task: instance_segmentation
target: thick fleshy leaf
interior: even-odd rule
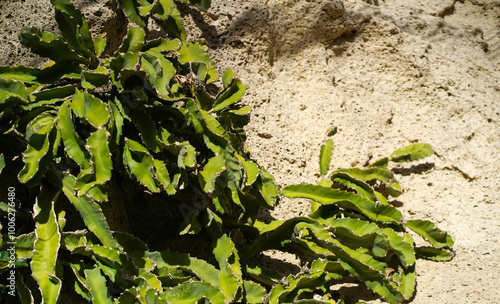
[[[353,177],[353,178],[358,179],[364,181],[378,180],[384,182],[394,181],[394,174],[388,170],[383,168],[373,167],[375,168],[362,169],[356,168],[342,169],[336,170],[333,174],[339,172],[346,173]]]
[[[141,108],[134,104],[130,99],[124,98],[125,104],[126,105],[125,110],[127,115],[131,121],[136,127],[140,134],[144,144],[148,150],[155,152],[159,152],[158,139],[158,134],[155,123],[149,114],[147,113]]]
[[[329,169],[332,154],[333,146],[333,140],[331,139],[327,139],[324,145],[321,146],[320,153],[320,172],[322,175],[326,175]]]
[[[94,54],[94,45],[92,41],[89,26],[82,13],[74,7],[72,3],[68,0],[50,0],[55,9],[55,18],[58,24],[58,27],[67,43],[69,44],[70,48],[76,51],[83,56],[88,58]]]
[[[170,303],[183,304],[191,304],[198,303],[202,298],[206,298],[212,303],[225,303],[225,299],[224,295],[220,292],[218,288],[208,283],[200,282],[185,282],[175,287],[165,290],[162,294],[161,298],[170,302]]]
[[[73,111],[78,117],[85,118],[90,124],[96,128],[100,128],[101,127],[108,122],[110,114],[108,109],[107,104],[98,98],[88,93],[77,90],[73,96],[72,103],[71,101],[70,106]]]
[[[295,233],[298,237],[297,242],[304,246],[306,246],[312,251],[322,255],[329,256],[333,255],[334,258],[339,261],[341,266],[353,276],[361,280],[365,285],[384,298],[390,303],[399,303],[403,297],[401,293],[393,287],[391,282],[386,276],[384,271],[388,269],[388,265],[375,259],[363,248],[358,249],[354,249],[349,246],[345,246],[329,235],[322,226],[315,223],[307,223],[303,222],[297,224],[295,228]]]
[[[217,98],[213,106],[213,111],[216,112],[221,111],[229,106],[234,104],[240,101],[246,90],[247,86],[242,83],[239,79],[234,79],[228,89],[222,92]]]
[[[246,303],[253,303],[257,304],[260,303],[264,303],[264,299],[267,294],[267,293],[264,287],[258,284],[251,281],[245,281],[243,282],[244,294],[244,298]]]
[[[386,189],[388,194],[393,197],[397,197],[401,195],[403,193],[400,185],[396,182],[392,183],[390,183],[386,184]]]
[[[53,33],[45,32],[40,31],[38,28],[33,28],[23,27],[23,28],[19,37],[22,44],[29,47],[33,52],[43,57],[49,58],[57,63],[67,61],[74,61],[88,64],[89,60],[75,52],[63,38]]]
[[[95,267],[97,268],[87,269],[84,270],[85,274],[89,287],[92,298],[92,303],[101,304],[111,304],[113,303],[112,299],[108,293],[108,289],[106,286],[106,279],[99,268]]]
[[[101,56],[105,49],[107,40],[105,36],[102,34],[100,34],[92,38],[94,45],[95,51],[97,56]]]
[[[436,248],[451,248],[454,243],[451,236],[437,228],[433,223],[427,220],[409,220],[406,224],[409,228],[421,236]]]
[[[117,242],[112,236],[111,232],[105,218],[99,205],[86,195],[82,195],[81,197],[77,197],[74,193],[75,182],[76,178],[70,175],[65,175],[63,179],[63,191],[66,196],[79,212],[88,229],[97,236],[104,246],[111,248],[118,248],[120,247]]]
[[[218,239],[216,247],[214,249],[214,255],[219,265],[220,270],[219,277],[219,288],[226,298],[226,302],[233,301],[242,283],[242,272],[240,267],[238,254],[234,244],[229,237],[224,235]]]
[[[265,204],[261,204],[261,206],[268,209],[272,209],[274,205],[278,203],[279,199],[279,195],[280,195],[278,187],[275,182],[273,176],[267,172],[264,168],[260,168],[259,179],[256,185],[260,193],[264,199]]]
[[[45,69],[39,69],[20,65],[12,66],[0,67],[0,79],[22,81],[20,82],[35,84],[51,84],[64,79],[73,79],[77,78],[81,71],[81,67],[77,64],[63,63],[65,64],[54,64],[44,68]]]
[[[28,101],[28,94],[25,85],[20,81],[13,79],[8,79],[0,78],[0,99],[3,104],[8,98],[15,97],[19,99],[19,100],[23,100]]]
[[[244,161],[243,160],[242,165],[245,171],[245,185],[248,186],[252,185],[256,180],[259,175],[259,168],[257,164],[252,161]]]
[[[110,133],[105,129],[100,129],[91,134],[87,140],[87,145],[91,158],[92,166],[93,166],[96,179],[96,183],[103,184],[111,179],[111,175],[112,165],[111,154],[109,148],[109,139]]]
[[[65,259],[60,262],[65,266],[70,269],[72,276],[65,272],[65,283],[69,283],[68,285],[73,287],[75,292],[80,295],[84,299],[89,302],[91,301],[89,289],[87,280],[86,280],[84,271],[85,269],[85,263],[76,255],[72,255],[69,259]]]
[[[284,220],[274,221],[268,224],[263,224],[263,226],[259,227],[260,235],[256,241],[250,246],[246,252],[246,258],[250,258],[263,251],[270,249],[277,249],[290,242],[291,235],[293,234],[296,225],[301,222],[311,223],[312,222],[316,222],[315,220],[307,217],[296,217],[288,220]]]
[[[149,82],[155,89],[159,95],[167,97],[171,94],[169,91],[169,83],[172,78],[176,73],[176,69],[175,68],[170,61],[165,58],[160,52],[150,50],[142,54],[144,55],[141,57],[142,68],[146,71],[149,76]]]
[[[415,273],[414,269],[404,270],[400,268],[400,269],[391,276],[396,283],[396,287],[403,296],[405,300],[410,300],[415,292],[416,282]]]
[[[34,217],[36,224],[35,233],[36,237],[31,265],[32,275],[37,282],[41,291],[43,303],[57,303],[62,285],[61,281],[56,275],[56,264],[60,243],[61,235],[54,208],[54,202],[57,198],[59,192],[55,189],[43,188],[41,194],[37,197],[37,202],[34,207]]]
[[[3,79],[15,80],[30,83],[36,82],[37,76],[40,72],[40,70],[35,68],[23,66],[5,66],[0,68],[0,78]],[[4,100],[3,95],[0,99]]]
[[[132,0],[122,0],[120,4],[125,14],[128,18],[130,22],[134,23],[143,28],[147,25],[143,19],[139,14],[137,9],[138,3],[138,1]]]
[[[163,187],[165,189],[169,188],[171,184],[171,180],[167,169],[164,162],[159,160],[153,160],[153,164],[156,177]]]
[[[122,135],[123,130],[124,118],[122,114],[115,103],[111,102],[108,102],[108,107],[110,108],[111,112],[111,116],[113,120],[113,128],[111,128],[112,132],[112,142],[117,145],[120,143]]]
[[[180,48],[182,44],[180,40],[179,39],[167,40],[163,38],[158,38],[160,39],[151,40],[147,41],[147,42],[142,51],[144,52],[149,51],[158,52],[162,53],[163,52],[169,52],[176,51]]]
[[[126,92],[136,92],[143,89],[146,72],[137,68],[140,67],[140,58],[141,56],[139,52],[129,52],[127,53],[120,53],[115,56],[110,62],[110,66],[112,70],[111,74],[111,82],[119,88]]]
[[[198,42],[185,42],[179,50],[179,55],[178,59],[181,64],[191,64],[191,68],[195,68],[193,71],[201,81],[206,81],[207,83],[211,83],[217,79],[217,73],[214,62],[210,58],[206,52],[206,48]]]
[[[402,217],[401,213],[395,208],[389,205],[378,204],[360,195],[344,191],[337,190],[317,185],[292,185],[283,189],[283,195],[292,198],[300,197],[309,198],[323,204],[327,204],[334,203],[346,209],[352,209],[361,213],[371,219],[377,221],[389,223],[399,223]]]
[[[90,70],[84,71],[82,71],[81,76],[81,84],[83,88],[92,89],[103,86],[108,84],[109,76],[109,72],[105,67],[101,66],[95,70],[89,71]]]
[[[130,253],[130,256],[135,258],[139,257],[152,259],[158,268],[173,266],[189,271],[189,273],[193,274],[203,281],[215,286],[219,286],[219,271],[214,266],[203,260],[191,257],[189,255],[173,252],[143,252],[145,253],[136,252],[134,253]]]
[[[409,235],[405,234],[402,236],[397,233],[397,232],[390,228],[383,228],[384,234],[387,236],[390,243],[391,249],[398,257],[400,261],[402,266],[407,269],[415,263],[415,253],[413,241]]]
[[[236,75],[236,74],[233,70],[229,69],[227,69],[226,71],[225,69],[223,76],[222,75],[222,80],[224,88],[228,88],[231,84]]]
[[[47,170],[47,167],[52,160],[53,156],[53,147],[56,143],[57,131],[54,127],[54,117],[49,113],[42,113],[29,123],[26,133],[26,137],[29,141],[27,150],[23,153],[23,160],[25,164],[24,168],[19,173],[19,179],[22,183],[26,183],[28,186],[32,186],[38,183]]]
[[[23,234],[18,236],[12,240],[11,241],[16,243],[16,257],[19,259],[31,259],[33,255],[34,243],[36,239],[36,236],[34,232],[32,232],[28,234]],[[2,244],[5,246],[6,244],[7,243]]]
[[[174,5],[173,0],[157,0],[159,1],[155,1],[155,5],[152,7],[151,12],[155,18],[159,19],[160,20],[164,20],[169,17],[172,12],[173,8]]]
[[[89,156],[84,146],[84,141],[76,134],[75,129],[71,115],[71,111],[69,105],[70,100],[68,100],[59,107],[57,118],[57,125],[60,131],[65,150],[69,157],[70,157],[79,165],[81,169],[85,169],[90,166],[88,160]]]
[[[318,217],[318,221],[327,227],[334,234],[337,239],[345,245],[355,247],[363,247],[372,251],[375,256],[380,257],[385,257],[390,248],[390,244],[387,237],[383,232],[376,224],[357,219],[349,218],[329,220],[325,220]]]
[[[135,141],[129,139],[125,141],[124,153],[123,154],[124,159],[124,163],[127,167],[132,175],[143,185],[147,187],[150,191],[154,192],[158,192],[159,190],[156,184],[154,175],[153,174],[153,167],[154,163],[153,158],[149,153],[147,149],[139,143]]]
[[[370,165],[368,166],[370,167],[374,167],[387,168],[389,160],[389,159],[387,156],[376,161]]]
[[[31,291],[24,282],[22,276],[18,271],[15,278],[16,288],[17,293],[22,304],[31,304],[35,303],[34,298]]]
[[[52,87],[46,89],[38,90],[32,93],[32,95],[38,103],[37,104],[41,104],[42,101],[51,101],[63,99],[69,97],[74,94],[76,89],[77,85],[71,82],[70,84]],[[32,103],[23,108],[27,110],[33,108],[36,103]]]
[[[223,155],[216,155],[209,160],[203,169],[200,173],[200,182],[205,192],[209,193],[213,193],[215,189],[215,185],[216,179],[225,169],[225,159]]]
[[[377,202],[378,198],[373,188],[368,184],[365,181],[357,179],[353,177],[347,173],[343,172],[334,172],[331,177],[331,181],[337,185],[341,185],[350,189],[354,190],[359,194],[370,200]]]
[[[0,175],[2,171],[6,164],[5,161],[5,157],[3,153],[0,153]]]
[[[245,264],[245,275],[249,277],[255,281],[265,285],[268,286],[272,286],[277,284],[281,281],[282,277],[283,276],[278,273],[258,266]]]
[[[131,24],[129,24],[127,34],[122,43],[121,47],[119,48],[119,52],[123,53],[127,53],[131,52],[134,53],[140,51],[144,45],[145,33],[142,27]]]
[[[433,154],[434,152],[432,148],[429,144],[421,143],[410,145],[403,148],[397,150],[392,153],[390,157],[391,161],[396,162],[405,162],[418,160],[429,156]]]
[[[172,5],[172,10],[166,19],[162,20],[154,16],[153,17],[158,24],[167,32],[168,36],[174,38],[178,38],[182,41],[187,41],[187,36],[186,31],[184,27],[182,18],[179,10],[176,5]]]

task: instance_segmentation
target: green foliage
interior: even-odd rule
[[[222,87],[214,91],[219,75],[202,42],[187,41],[178,5],[170,0],[124,0],[119,3],[129,22],[123,43],[115,50],[108,50],[104,35],[93,36],[83,15],[67,0],[51,0],[61,35],[41,31],[35,28],[22,28],[20,41],[37,54],[53,60],[43,69],[20,66],[0,67],[0,141],[4,145],[0,154],[0,173],[15,172],[22,202],[13,209],[24,231],[8,239],[16,244],[16,268],[25,275],[16,274],[17,294],[23,303],[57,303],[65,291],[95,303],[342,303],[342,297],[331,292],[330,287],[344,278],[355,278],[392,304],[410,299],[415,289],[415,258],[420,257],[441,261],[452,259],[452,238],[428,221],[415,220],[404,222],[401,214],[388,200],[403,193],[393,174],[388,168],[389,162],[414,161],[434,153],[428,144],[418,144],[406,147],[368,167],[336,170],[317,185],[292,185],[283,189],[283,196],[311,199],[311,213],[306,216],[264,223],[257,218],[260,211],[273,208],[281,194],[272,176],[252,160],[246,148],[244,126],[248,123],[250,108],[239,104],[247,88],[230,69],[221,78]],[[257,258],[270,248],[299,255],[304,263],[301,272],[282,276],[266,268]],[[130,201],[158,214],[157,232],[140,233],[139,229],[109,219],[118,211],[127,219],[135,214]],[[320,173],[325,177],[329,172],[334,140],[327,139],[320,153]],[[193,237],[201,244],[209,244],[209,251],[193,250],[188,254],[180,248],[187,243],[183,237]],[[167,37],[151,40],[146,39],[151,19],[166,31]],[[9,260],[5,238],[0,253],[0,273],[7,274]],[[416,248],[407,228],[421,236],[430,246]],[[203,10],[210,6],[210,0],[181,0]],[[0,203],[2,217],[9,213],[10,204]],[[122,196],[116,195],[126,187],[132,188]],[[169,243],[183,239],[178,248]],[[338,132],[336,128],[327,133],[328,138]]]

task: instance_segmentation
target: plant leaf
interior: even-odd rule
[[[127,34],[123,41],[121,46],[117,52],[124,53],[134,53],[138,52],[143,48],[144,44],[145,36],[145,32],[142,27],[133,24],[129,24]]]
[[[77,116],[81,118],[85,118],[90,124],[96,128],[100,128],[101,127],[108,122],[110,114],[108,109],[107,104],[98,98],[88,93],[77,90],[73,96],[70,106],[73,111]]]
[[[222,79],[223,84],[224,88],[228,88],[232,83],[234,78],[235,78],[236,74],[232,69],[226,69],[223,74]]]
[[[17,271],[15,279],[17,292],[19,296],[20,300],[22,304],[33,304],[34,302],[34,298],[31,291],[26,285],[23,280],[23,279],[22,275],[18,272]]]
[[[364,181],[357,179],[353,177],[347,173],[343,172],[334,172],[331,177],[331,181],[337,185],[339,184],[354,190],[359,194],[370,200],[376,202],[378,199],[376,193],[371,186]]]
[[[267,294],[267,293],[264,287],[254,282],[250,281],[244,281],[243,284],[244,294],[244,298],[247,304],[248,303],[253,303],[257,304],[260,303],[264,303],[264,299]]]
[[[248,87],[242,83],[239,79],[234,79],[230,86],[218,96],[213,106],[213,111],[216,112],[222,111],[222,110],[227,108],[227,107],[236,103],[241,99],[245,92]]]
[[[170,303],[183,304],[188,304],[199,303],[198,301],[203,298],[207,298],[212,303],[225,303],[225,298],[223,294],[217,288],[212,285],[208,283],[194,281],[196,282],[185,282],[175,287],[167,289],[162,294],[161,298],[170,302]]]
[[[26,137],[28,140],[28,147],[23,156],[23,160],[25,165],[18,175],[20,182],[25,183],[29,186],[33,186],[38,183],[46,171],[48,166],[52,160],[53,155],[52,154],[58,132],[54,126],[54,117],[49,113],[42,113],[30,122],[26,131]]]
[[[176,51],[180,48],[182,44],[180,40],[178,39],[167,40],[163,38],[160,38],[152,40],[147,41],[147,42],[142,51],[145,52],[150,51],[163,53],[161,52],[169,52]]]
[[[151,12],[155,18],[160,20],[164,20],[169,17],[173,9],[174,4],[172,0],[157,0],[151,10]]]
[[[76,51],[87,59],[92,56],[94,52],[94,45],[92,41],[88,23],[87,22],[81,12],[75,8],[71,2],[67,0],[50,0],[55,9],[55,18],[59,29],[71,49]]]
[[[198,78],[202,81],[206,81],[207,83],[211,83],[217,79],[217,72],[215,68],[215,64],[210,58],[206,52],[206,48],[198,42],[185,42],[179,50],[179,55],[178,59],[181,64],[185,64],[194,63],[198,64],[193,71],[195,72]]]
[[[362,169],[356,168],[342,169],[336,170],[333,174],[340,172],[349,174],[352,177],[359,180],[365,181],[378,180],[384,182],[388,182],[396,180],[393,173],[388,170],[384,168],[374,167],[375,168]]]
[[[126,139],[125,143],[123,156],[124,158],[124,163],[128,168],[131,174],[143,185],[147,187],[150,191],[154,192],[158,192],[159,190],[156,184],[155,179],[153,175],[153,168],[154,164],[153,157],[149,154],[148,150],[139,143],[130,139]]]
[[[433,223],[427,220],[409,220],[406,224],[408,227],[422,237],[436,248],[451,248],[454,243],[451,236],[437,228]]]
[[[331,139],[327,139],[324,145],[321,146],[320,153],[320,172],[322,175],[326,175],[329,169],[332,154],[333,146],[333,140]]]
[[[19,39],[22,44],[28,47],[35,53],[43,57],[49,58],[55,62],[58,63],[66,61],[73,61],[80,62],[84,64],[89,64],[89,60],[83,57],[73,50],[63,38],[53,33],[45,32],[40,31],[38,28],[33,28],[23,27]]]
[[[226,165],[224,155],[216,155],[209,160],[203,169],[200,173],[200,183],[204,191],[208,193],[213,193],[215,190],[215,182],[217,177],[226,169],[225,166]]]
[[[110,135],[108,131],[104,128],[96,131],[91,134],[87,140],[87,144],[91,158],[92,163],[94,170],[96,179],[96,183],[103,184],[111,179],[112,162],[111,158],[111,154],[109,148],[109,139]]]
[[[92,38],[94,45],[95,51],[97,56],[101,56],[104,51],[106,47],[107,40],[105,36],[102,34],[100,34]]]
[[[221,292],[225,297],[227,303],[234,300],[242,282],[242,274],[239,262],[239,258],[234,244],[228,236],[224,235],[218,239],[217,244],[213,251],[220,268],[219,279],[219,288]]]
[[[38,283],[42,296],[42,303],[56,303],[59,297],[62,285],[60,280],[56,275],[56,262],[58,258],[58,253],[60,245],[61,235],[54,208],[54,203],[57,198],[59,192],[55,189],[43,188],[41,194],[37,197],[37,202],[34,207],[34,217],[36,224],[34,249],[31,264],[32,276]]]
[[[283,189],[283,195],[292,198],[300,197],[309,198],[323,204],[327,204],[334,203],[346,209],[353,209],[373,220],[388,223],[399,223],[402,217],[401,213],[395,208],[389,205],[378,204],[360,195],[348,192],[333,189],[317,185],[292,185]]]
[[[104,246],[111,248],[121,248],[117,242],[112,236],[111,232],[99,205],[94,202],[91,198],[86,195],[80,197],[74,196],[75,177],[71,175],[65,174],[63,180],[63,186],[62,190],[68,199],[75,207],[79,212],[88,229],[97,236]]]
[[[108,293],[108,290],[106,286],[106,278],[102,275],[101,270],[97,267],[90,269],[85,269],[84,271],[90,291],[92,298],[92,303],[101,304],[112,304],[113,302],[111,298]]]
[[[2,107],[9,104],[9,99],[13,99],[16,103],[19,102],[27,102],[29,98],[28,97],[28,93],[24,84],[20,81],[12,79],[6,79],[0,78],[0,104]]]
[[[121,7],[125,13],[126,16],[128,17],[129,21],[136,24],[142,28],[146,28],[146,24],[142,17],[139,14],[137,10],[138,2],[134,0],[122,0],[120,4]]]
[[[169,91],[169,83],[172,78],[176,73],[176,70],[172,63],[168,60],[159,52],[150,50],[142,54],[141,62],[141,66],[146,72],[149,76],[149,81],[152,86],[160,96],[168,97],[171,93]]]
[[[71,116],[71,111],[69,106],[70,100],[68,100],[59,107],[57,118],[57,125],[60,131],[65,150],[69,157],[70,157],[79,165],[81,169],[85,169],[90,167],[88,160],[89,157],[87,152],[84,148],[84,143],[76,133],[73,122]]]
[[[434,152],[432,148],[429,144],[421,143],[416,143],[418,144],[413,144],[397,150],[392,153],[390,157],[391,161],[396,162],[404,162],[413,161],[417,160],[422,159],[433,154]]]

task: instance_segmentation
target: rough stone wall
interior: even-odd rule
[[[500,102],[500,0],[417,0],[413,1],[391,0],[291,0],[275,1],[213,0],[212,8],[205,14],[189,8],[183,10],[190,39],[204,38],[220,71],[231,67],[249,87],[244,102],[253,107],[251,122],[247,129],[252,156],[274,175],[279,185],[317,182],[319,148],[329,127],[338,126],[339,132],[334,138],[335,145],[332,167],[358,166],[387,155],[397,148],[416,142],[430,142],[437,154],[415,165],[395,168],[405,192],[398,201],[406,219],[423,218],[432,220],[454,237],[457,256],[451,263],[436,263],[419,260],[417,264],[418,293],[412,303],[453,304],[457,301],[482,304],[500,302],[497,289],[500,264],[500,208]],[[16,63],[39,66],[44,63],[20,47],[16,37],[22,25],[41,27],[46,30],[54,30],[49,0],[0,1],[0,65]],[[120,42],[120,25],[113,9],[113,1],[78,1],[96,32],[106,31],[116,44]],[[284,200],[271,215],[279,219],[308,213],[308,201]],[[268,259],[279,258],[294,262],[294,257],[270,253]]]

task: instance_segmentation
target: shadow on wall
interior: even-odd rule
[[[271,1],[269,5],[256,3],[240,13],[234,18],[230,15],[226,15],[229,25],[224,28],[220,34],[215,26],[207,24],[202,15],[198,10],[186,6],[182,9],[182,13],[191,15],[196,25],[202,32],[202,36],[207,42],[208,48],[213,49],[223,48],[229,45],[233,48],[245,50],[250,56],[253,48],[266,48],[268,57],[268,61],[271,66],[282,57],[291,57],[312,45],[320,43],[328,47],[347,41],[352,41],[359,30],[359,24],[345,10],[342,0],[290,0],[284,1]],[[220,19],[222,15],[212,14],[213,19]]]

